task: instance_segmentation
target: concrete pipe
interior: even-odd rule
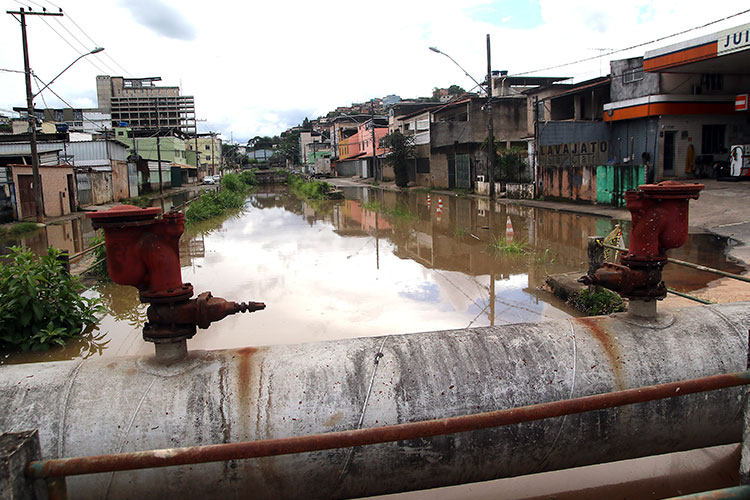
[[[44,458],[80,456],[284,437],[378,426],[493,410],[744,370],[747,364],[750,303],[737,303],[674,310],[673,319],[662,316],[652,325],[626,314],[592,318],[304,344],[191,353],[188,359],[170,366],[156,364],[152,358],[124,358],[17,365],[0,367],[0,393],[6,409],[0,416],[0,431],[39,430]],[[356,497],[466,483],[737,442],[741,440],[744,389],[734,388],[505,427],[410,441],[268,458],[70,477],[67,484],[72,498],[309,498]]]

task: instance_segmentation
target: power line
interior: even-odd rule
[[[74,50],[78,55],[84,55],[78,51],[71,43],[56,30],[52,26],[52,25],[42,18],[42,21],[60,38]],[[106,74],[106,71],[97,66],[94,62],[87,58],[86,60],[99,71]]]
[[[63,29],[76,41],[83,47],[85,51],[91,50],[73,34],[59,19],[55,19],[62,29]],[[101,58],[99,58],[98,54],[94,54],[98,61],[106,67],[110,72],[115,72],[111,67],[106,64]]]
[[[44,90],[48,90],[54,95],[61,101],[72,109],[81,109],[75,107],[64,99],[51,88],[51,86],[46,86],[48,87]],[[98,127],[102,127],[102,124],[86,118],[82,114],[82,121],[86,121]],[[43,84],[45,83],[36,75],[32,71],[32,76],[39,82]],[[100,128],[97,128],[97,130],[104,131]],[[104,130],[108,129],[105,125]]]
[[[15,73],[25,74],[25,72],[21,70],[15,70],[3,68],[0,68],[0,71],[6,72]]]
[[[624,48],[615,50],[595,56],[585,58],[570,62],[530,71],[516,73],[511,76],[520,76],[563,67],[572,65],[597,59],[636,48],[655,43],[684,34],[710,26],[718,23],[750,12],[750,9],[748,9],[701,25],[645,42],[637,44]]]
[[[96,46],[100,46],[75,20],[67,10],[66,13],[66,19],[69,19],[73,24],[84,36]],[[117,61],[108,53],[108,52],[104,52],[103,55],[108,58],[117,66],[127,75],[132,77],[132,74]],[[60,8],[60,6],[49,0],[44,0],[49,4],[56,8]],[[117,73],[114,70],[113,73]]]

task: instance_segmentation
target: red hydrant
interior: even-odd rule
[[[665,298],[667,291],[662,279],[662,270],[667,261],[666,250],[681,247],[688,239],[688,203],[690,199],[698,199],[700,191],[705,187],[701,184],[685,184],[675,181],[664,181],[657,184],[640,185],[638,191],[629,191],[625,193],[626,207],[631,213],[632,222],[628,252],[621,255],[622,265],[606,263],[594,273],[583,277],[580,281],[586,284],[599,285],[619,293],[626,298],[643,300]]]
[[[121,205],[105,211],[86,214],[92,219],[94,228],[104,228],[108,269],[111,279],[118,284],[138,287],[141,302],[150,303],[147,313],[149,320],[143,328],[144,339],[157,344],[183,342],[195,335],[197,326],[205,330],[211,322],[218,321],[231,314],[264,309],[265,305],[259,302],[237,303],[213,296],[207,291],[192,299],[193,285],[182,282],[179,254],[179,240],[184,230],[184,214],[177,212],[167,212],[161,219],[156,217],[162,212],[159,207],[141,208],[130,205]]]

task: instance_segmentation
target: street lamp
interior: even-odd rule
[[[89,52],[81,55],[72,62],[48,83],[32,96],[34,98],[40,94],[44,90],[50,86],[53,82],[72,66],[81,59],[89,55],[99,53],[105,50],[103,47],[97,47]]]
[[[32,93],[31,86],[31,73],[26,42],[26,37],[25,24],[22,23],[24,44],[24,55],[27,101],[27,112],[31,136],[30,143],[35,203],[37,222],[44,223],[44,210],[42,200],[41,178],[39,172],[39,162],[37,146],[36,123],[36,119],[34,111],[33,99],[37,96],[79,60],[89,55],[99,53],[105,49],[101,47],[97,47],[89,52],[81,55],[72,62],[48,83],[36,93]]]
[[[482,90],[482,85],[470,74],[456,61],[448,54],[441,51],[437,48],[433,46],[429,47],[429,49],[434,52],[445,56],[449,59],[464,72],[466,76],[470,78],[476,85],[478,87]]]
[[[492,113],[492,80],[491,69],[490,46],[490,35],[487,34],[486,39],[487,61],[487,72],[486,89],[487,97],[486,110],[488,114],[488,166],[489,188],[489,194],[490,198],[494,198],[495,192],[494,173],[495,161],[494,132],[494,121]],[[450,56],[433,46],[428,48],[434,52],[446,56],[470,78],[476,83],[479,88],[483,86],[478,82],[462,67]]]

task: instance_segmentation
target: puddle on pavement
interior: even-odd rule
[[[194,285],[196,294],[207,290],[228,300],[266,302],[266,311],[230,316],[189,340],[190,349],[210,349],[289,343],[515,323],[565,317],[575,313],[550,294],[538,290],[547,275],[586,269],[586,241],[589,236],[609,234],[616,220],[478,199],[421,192],[399,193],[363,188],[346,188],[344,201],[309,203],[300,200],[281,187],[265,187],[249,197],[243,213],[189,227],[179,243],[183,280]],[[152,353],[153,347],[140,338],[146,311],[134,288],[101,282],[86,293],[101,296],[108,310],[93,339],[42,354],[12,354],[4,362],[18,362]],[[691,236],[686,246],[673,253],[674,257],[734,272],[744,269],[726,259],[726,239],[700,234]],[[78,219],[59,229],[52,226],[21,241],[37,251],[51,244],[74,251],[94,234],[88,219]],[[670,265],[665,270],[667,285],[685,291],[704,287],[716,276]],[[490,244],[498,241],[513,242],[506,252],[494,252]],[[515,248],[523,248],[526,254],[513,254]]]

